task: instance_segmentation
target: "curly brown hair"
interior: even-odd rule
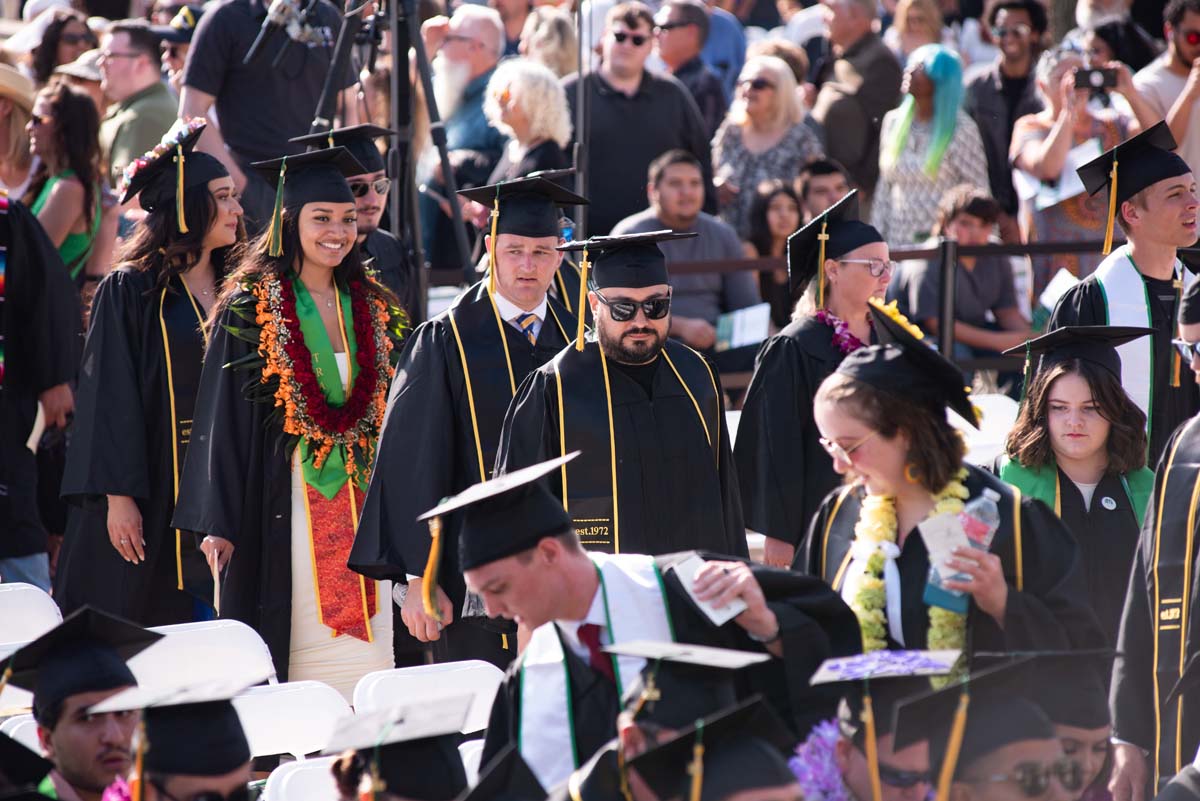
[[[911,398],[886,393],[866,383],[835,372],[821,384],[816,397],[818,401],[828,401],[838,406],[841,411],[859,420],[888,440],[903,432],[909,442],[907,460],[918,482],[931,494],[939,493],[954,478],[961,467],[966,454],[965,444],[960,434],[947,420],[943,407],[934,408]]]
[[[1054,383],[1063,375],[1076,374],[1085,379],[1101,414],[1111,425],[1107,441],[1108,464],[1105,472],[1116,475],[1125,474],[1145,466],[1147,443],[1145,415],[1126,393],[1115,375],[1087,360],[1076,358],[1057,363],[1036,373],[1016,421],[1006,440],[1006,454],[1025,467],[1041,467],[1054,462],[1048,423],[1048,407],[1050,391]]]

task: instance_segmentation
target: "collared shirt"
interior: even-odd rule
[[[539,334],[547,312],[547,301],[544,295],[538,306],[528,312],[520,308],[500,294],[498,290],[492,294],[501,318],[521,331],[521,326],[516,320],[529,312],[535,315],[537,319],[532,328],[533,336],[535,340]]]
[[[176,119],[178,104],[164,82],[157,81],[112,106],[100,124],[99,137],[103,154],[109,165],[109,176],[113,187],[117,186],[127,165],[157,145]]]
[[[601,628],[601,645],[611,645],[611,639],[608,629],[608,621],[605,613],[603,591],[602,585],[598,585],[586,616],[583,620],[555,620],[554,624],[558,627],[565,645],[586,663],[590,658],[590,654],[586,645],[581,642],[578,633],[579,628],[585,624],[595,624]]]

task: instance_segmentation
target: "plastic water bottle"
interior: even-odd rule
[[[1000,517],[998,503],[1000,496],[994,489],[986,488],[981,495],[967,502],[960,516],[964,531],[972,546],[985,551],[989,549],[993,538],[1000,525]]]

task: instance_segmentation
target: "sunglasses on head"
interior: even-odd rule
[[[996,39],[1002,39],[1007,36],[1022,37],[1028,36],[1032,29],[1029,25],[1023,23],[1019,23],[1012,26],[1006,27],[1002,27],[998,26],[991,29],[992,36]]]
[[[1190,362],[1193,358],[1200,357],[1200,342],[1190,342],[1181,338],[1173,338],[1171,343],[1176,349],[1183,360]]]
[[[739,86],[745,87],[751,90],[757,91],[761,91],[774,88],[774,84],[768,80],[760,77],[761,78],[747,79],[739,81]]]
[[[1082,789],[1083,779],[1082,768],[1078,762],[1064,758],[1048,764],[1028,762],[1018,764],[1011,773],[965,780],[969,783],[1013,782],[1017,784],[1023,795],[1028,798],[1036,798],[1045,794],[1049,787],[1051,779],[1056,779],[1065,790],[1072,792]]]
[[[648,36],[641,34],[633,34],[623,31],[614,31],[612,35],[615,42],[623,44],[628,40],[636,47],[640,47],[648,41]]]
[[[365,197],[370,188],[374,188],[376,193],[382,195],[387,193],[390,189],[391,181],[389,178],[383,177],[370,182],[351,182],[349,185],[352,193],[355,198],[360,198]]]
[[[649,320],[661,320],[670,312],[671,296],[651,298],[640,302],[624,299],[607,299],[597,291],[595,294],[601,303],[609,308],[612,319],[616,322],[627,322],[633,320],[639,307]]]

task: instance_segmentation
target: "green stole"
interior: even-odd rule
[[[1029,468],[1005,456],[1000,466],[999,477],[1007,483],[1017,487],[1026,495],[1040,500],[1061,517],[1061,506],[1059,498],[1059,473],[1056,465],[1052,463],[1039,468]],[[1144,467],[1120,477],[1122,485],[1132,506],[1139,526],[1143,521],[1154,481],[1154,473]]]

